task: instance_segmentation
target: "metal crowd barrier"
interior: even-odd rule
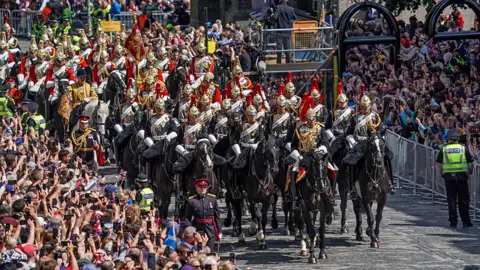
[[[30,36],[30,33],[35,20],[39,12],[37,11],[15,10],[14,9],[11,13],[10,20],[11,27],[16,30],[16,35],[20,37],[26,37]]]
[[[168,20],[168,17],[174,12],[168,12],[168,13],[156,11],[155,11],[151,13],[154,20],[160,23],[164,26],[167,24]]]
[[[386,136],[386,146],[394,153],[394,157],[392,161],[393,172],[397,187],[412,190],[413,195],[418,195],[430,200],[434,204],[438,203],[445,204],[446,196],[446,191],[444,179],[437,173],[436,166],[436,158],[439,151],[424,145],[415,142],[388,130]],[[469,181],[470,197],[470,204],[474,220],[479,221],[477,216],[480,212],[480,198],[477,194],[480,194],[480,162],[474,162],[474,169],[471,177]]]
[[[0,25],[3,26],[5,22],[4,21],[4,17],[7,16],[9,18],[11,18],[11,14],[10,10],[6,9],[0,9]]]

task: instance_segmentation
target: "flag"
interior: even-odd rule
[[[102,231],[102,229],[101,224],[99,219],[97,219],[97,220],[93,227],[94,231],[94,235],[101,235]]]
[[[144,46],[142,38],[140,32],[138,28],[138,25],[136,25],[131,33],[127,38],[125,42],[125,47],[132,55],[137,61],[140,61],[147,53],[147,48]]]
[[[176,248],[176,242],[175,231],[174,227],[176,226],[171,226],[168,230],[167,235],[164,241],[164,245],[171,248],[171,249],[175,250]]]
[[[190,252],[191,250],[192,252],[193,246],[181,240],[179,240],[179,243],[184,246],[188,248],[189,248]]]

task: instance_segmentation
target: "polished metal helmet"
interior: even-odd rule
[[[136,91],[132,88],[128,88],[126,92],[126,96],[129,98],[135,98],[136,96]]]
[[[4,23],[2,27],[2,31],[4,31],[6,33],[10,33],[11,27],[8,22],[8,20],[7,20],[5,21],[4,22]]]
[[[145,81],[147,84],[151,85],[155,83],[155,79],[154,76],[148,76]]]
[[[206,49],[206,48],[203,42],[200,42],[195,48],[197,53],[201,54],[205,53]]]
[[[313,89],[311,93],[311,96],[316,100],[318,100],[321,96],[320,91],[319,93],[318,89]]]
[[[306,119],[314,120],[316,116],[316,113],[314,109],[313,108],[309,108],[306,113],[305,115]]]
[[[242,72],[243,74],[243,72],[242,68],[240,64],[239,58],[237,55],[236,59],[236,63],[237,62],[235,66],[234,65],[233,73],[236,75],[240,75]]]
[[[348,96],[347,98],[346,94],[342,93],[338,95],[337,100],[338,102],[343,103],[348,102]]]
[[[31,38],[29,52],[30,52],[32,56],[36,54],[38,52],[38,48],[35,37],[36,36],[32,36]]]
[[[276,98],[276,105],[280,107],[282,107],[286,106],[287,100],[285,97],[286,96],[280,95]]]
[[[162,48],[161,46],[157,53],[158,56],[161,57],[165,56],[167,53],[167,52],[166,48],[162,46]]]
[[[254,96],[253,101],[252,99],[253,104],[258,106],[262,105],[263,101],[262,97],[258,94]]]
[[[205,106],[209,106],[211,101],[210,97],[206,94],[202,95],[202,96],[200,100],[200,103]]]
[[[205,75],[205,80],[208,82],[212,82],[214,78],[214,74],[210,72],[207,72]]]
[[[119,45],[116,45],[114,50],[116,54],[123,55],[124,53],[124,49],[122,45],[118,44]]]
[[[360,106],[364,108],[366,108],[370,106],[371,105],[371,101],[369,97],[367,95],[363,95],[363,96],[360,101]]]
[[[109,55],[107,51],[106,50],[102,50],[100,53],[100,60],[103,60],[101,61],[107,62],[109,58]]]
[[[286,91],[290,93],[296,92],[294,91],[296,90],[294,84],[292,82],[288,82],[285,87]]]
[[[232,105],[231,100],[227,98],[226,100],[225,98],[222,102],[222,107],[224,110],[228,110],[230,109]]]
[[[190,84],[186,84],[184,88],[184,94],[188,96],[193,93],[193,89]]]
[[[55,59],[58,63],[62,63],[65,60],[66,56],[63,49],[63,45],[61,44],[60,43],[57,47],[56,53],[55,55]]]
[[[247,114],[247,118],[248,116],[251,120],[252,118],[254,119],[257,113],[257,111],[255,107],[256,106],[251,105],[249,106],[248,106],[246,114]]]
[[[158,98],[155,103],[155,108],[157,111],[158,113],[161,109],[162,111],[165,107],[165,102],[163,98]]]
[[[189,116],[196,117],[200,114],[200,112],[196,106],[192,106],[189,110]]]
[[[235,97],[239,96],[241,92],[240,88],[236,85],[232,88],[231,94],[234,98]]]
[[[147,61],[152,62],[153,62],[157,60],[154,54],[152,53],[154,52],[149,52],[146,57]]]
[[[0,44],[0,49],[7,49],[8,45],[6,38],[6,33],[4,32],[1,33]]]

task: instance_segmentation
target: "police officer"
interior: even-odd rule
[[[449,216],[450,227],[456,228],[458,220],[457,211],[457,200],[461,219],[463,222],[463,227],[473,227],[469,213],[469,205],[470,199],[469,195],[468,180],[473,168],[472,164],[473,158],[466,146],[458,142],[461,135],[460,131],[456,129],[449,129],[447,134],[448,136],[448,142],[440,151],[436,160],[437,166],[437,170],[444,179],[446,188]]]
[[[25,128],[28,119],[30,115],[29,116],[28,109],[28,104],[32,102],[32,101],[28,99],[24,99],[23,101],[22,99],[21,105],[19,109],[19,114],[21,117],[21,123],[23,128]]]
[[[27,130],[30,126],[31,127],[33,128],[36,136],[38,136],[43,133],[43,132],[46,128],[46,122],[43,116],[38,114],[37,115],[37,111],[39,106],[36,102],[32,102],[27,105],[29,117],[26,121]]]
[[[5,89],[6,91],[9,87],[7,86],[6,85],[7,89],[3,88],[1,92],[0,90],[0,117],[5,119],[13,117],[16,111],[15,104],[13,100],[13,99],[6,95]]]
[[[135,197],[135,201],[138,203],[141,210],[148,211],[152,210],[152,204],[154,200],[154,193],[152,189],[148,186],[148,180],[146,175],[144,174],[139,174],[135,180],[136,180],[138,193],[136,193]]]
[[[207,244],[213,251],[215,240],[221,240],[222,236],[222,230],[220,220],[220,213],[218,207],[216,196],[207,192],[209,185],[209,180],[205,178],[195,180],[196,193],[198,194],[188,198],[186,209],[186,217],[187,221],[191,221],[193,216],[192,226],[196,226],[197,232],[202,231],[209,237]]]

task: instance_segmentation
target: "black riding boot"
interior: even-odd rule
[[[396,193],[394,185],[393,169],[392,167],[391,160],[387,159],[385,159],[385,164],[388,171],[389,176],[390,180],[389,185],[389,192],[392,196],[393,195]]]
[[[348,175],[350,187],[350,198],[351,200],[355,200],[358,198],[357,194],[355,190],[355,177],[356,179],[355,171],[355,167],[353,166],[348,166]]]

